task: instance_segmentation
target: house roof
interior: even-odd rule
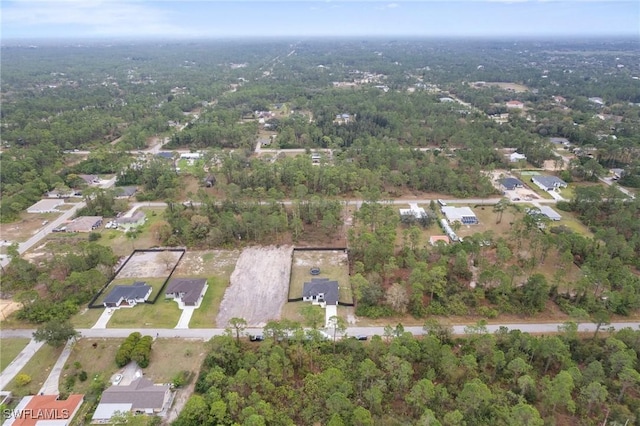
[[[562,219],[562,216],[549,206],[540,206],[539,209],[542,214],[553,220],[558,220]]]
[[[103,216],[80,216],[71,222],[66,225],[68,232],[89,232],[95,228],[99,226],[103,219]]]
[[[64,204],[64,200],[60,199],[43,199],[30,206],[26,211],[46,211],[55,210],[59,206]]]
[[[475,213],[468,207],[442,206],[441,210],[445,215],[450,222],[461,221],[463,217],[471,217],[476,218]]]
[[[117,413],[125,413],[131,411],[132,407],[132,403],[100,403],[96,408],[92,417],[92,420],[107,420],[112,418]]]
[[[106,404],[131,404],[131,410],[162,409],[165,399],[165,394],[169,387],[168,385],[154,385],[151,380],[142,377],[132,381],[130,385],[115,385],[108,388],[103,392],[99,405]]]
[[[167,294],[172,294],[185,293],[181,298],[184,304],[193,304],[197,302],[207,282],[207,280],[203,278],[174,278],[169,283],[165,292]]]
[[[568,185],[561,179],[555,176],[537,175],[532,177],[532,180],[548,188],[549,187],[554,187],[560,185],[564,185],[564,186]]]
[[[550,137],[549,139],[551,143],[556,144],[569,144],[570,142],[567,138],[561,137]]]
[[[523,182],[516,178],[511,177],[507,177],[500,180],[501,185],[508,189],[512,189],[520,186],[524,186]]]
[[[134,186],[124,186],[122,187],[116,187],[115,190],[116,196],[121,197],[130,197],[136,193],[138,189]]]
[[[127,224],[136,223],[145,218],[145,216],[146,216],[144,212],[137,210],[139,211],[135,211],[132,215],[125,215],[117,219],[117,223],[120,224]]]
[[[424,217],[428,216],[426,212],[423,207],[419,207],[417,203],[409,203],[409,209],[399,209],[400,215],[404,216],[407,215],[411,215],[418,219]]]
[[[303,288],[303,297],[315,297],[320,293],[324,294],[324,300],[327,305],[337,305],[339,297],[339,289],[337,281],[332,281],[327,278],[314,278],[309,282],[305,282]]]
[[[88,184],[94,183],[100,180],[100,178],[96,175],[79,174],[81,175],[77,175]]]
[[[104,303],[118,303],[122,299],[141,299],[146,297],[151,287],[143,282],[135,282],[131,285],[119,285],[115,286],[113,290],[105,297]]]
[[[56,421],[64,421],[66,425],[70,420],[83,401],[84,395],[78,394],[72,394],[65,400],[59,400],[59,395],[42,395],[28,396],[24,398],[16,409],[21,415],[11,423],[14,426],[30,426],[41,425],[44,420],[51,421],[52,425]]]
[[[433,236],[430,236],[429,241],[431,245],[433,245],[437,244],[438,241],[441,241],[445,243],[446,244],[450,244],[450,239],[448,236],[444,235],[437,235]]]
[[[156,156],[167,159],[172,159],[173,157],[173,152],[161,151],[156,154]]]

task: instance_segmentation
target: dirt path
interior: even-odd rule
[[[235,317],[244,318],[249,326],[261,327],[265,325],[268,320],[279,319],[282,307],[287,299],[290,277],[293,247],[289,246],[278,247],[270,246],[268,247],[251,247],[244,250],[239,257],[230,279],[230,285],[227,289],[223,298],[217,318],[217,327],[223,327],[227,326],[229,319]]]

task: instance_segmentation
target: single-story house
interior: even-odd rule
[[[212,187],[215,185],[216,181],[216,179],[214,175],[210,174],[203,179],[203,183],[204,183],[206,187]]]
[[[436,235],[434,236],[430,236],[429,241],[430,245],[434,246],[440,243],[449,244],[450,244],[450,239],[448,236],[444,235]]]
[[[548,218],[553,221],[558,221],[562,219],[562,216],[549,206],[541,206],[539,209],[541,214],[542,214]]]
[[[129,198],[133,196],[138,190],[138,188],[134,186],[124,186],[120,187],[116,187],[115,190],[115,197],[118,198]]]
[[[96,184],[100,183],[100,179],[97,175],[93,175],[81,174],[77,176],[82,179],[85,183],[89,185]]]
[[[84,395],[78,394],[72,394],[63,400],[59,399],[59,395],[33,395],[24,397],[12,412],[17,414],[8,417],[3,425],[7,426],[65,426],[70,425],[73,419],[83,402]]]
[[[442,97],[438,99],[441,103],[454,102],[456,101],[452,98],[448,97]]]
[[[523,182],[516,178],[511,177],[507,177],[500,180],[500,184],[504,189],[505,190],[513,190],[517,188],[523,188],[524,186]]]
[[[180,156],[181,159],[190,159],[194,160],[202,158],[202,153],[196,152],[190,152],[188,153],[181,153]]]
[[[319,164],[322,158],[322,155],[319,153],[315,153],[311,154],[311,159],[313,164]]]
[[[462,207],[444,206],[440,209],[447,219],[449,223],[453,223],[457,221],[463,224],[467,225],[478,224],[479,222],[474,212],[468,207]]]
[[[103,217],[101,216],[80,216],[67,224],[66,227],[67,227],[66,232],[90,232],[98,228],[102,225]]]
[[[412,216],[416,219],[420,219],[427,216],[427,214],[423,207],[419,207],[417,203],[409,203],[409,209],[399,209],[400,216]]]
[[[169,282],[165,291],[166,298],[176,299],[182,302],[186,306],[198,306],[206,291],[207,285],[207,280],[203,278],[174,278]]]
[[[597,105],[604,105],[604,100],[600,97],[589,97],[588,100],[593,103]]]
[[[517,162],[522,160],[526,160],[527,158],[524,154],[520,154],[520,153],[515,152],[510,154],[509,153],[509,158],[510,162]]]
[[[531,181],[539,187],[544,190],[549,191],[555,190],[559,188],[566,188],[568,184],[561,179],[555,176],[536,175],[531,178]]]
[[[145,213],[139,210],[137,210],[130,214],[126,214],[121,217],[116,219],[116,222],[119,228],[123,229],[127,231],[133,228],[143,225],[146,219]]]
[[[566,138],[562,137],[550,137],[549,139],[552,144],[558,145],[562,145],[566,146],[570,145],[570,141]]]
[[[173,159],[174,154],[173,152],[161,151],[156,154],[156,156],[161,158],[170,160]]]
[[[58,212],[57,208],[64,204],[64,200],[60,199],[42,199],[31,206],[27,208],[27,213],[45,213]]]
[[[161,412],[169,402],[171,393],[169,385],[156,385],[148,379],[141,377],[133,381],[128,385],[115,385],[108,388],[103,392],[99,403],[92,417],[92,423],[107,423],[116,413],[129,412],[136,414],[156,415]]]
[[[512,100],[505,103],[507,108],[523,109],[524,107],[524,103],[521,102],[516,100]]]
[[[303,301],[310,301],[314,304],[320,305],[324,307],[327,305],[338,305],[339,295],[339,287],[337,281],[333,281],[327,278],[314,278],[309,282],[305,282],[303,286]]]
[[[623,177],[625,173],[625,170],[621,168],[612,168],[614,169],[610,169],[610,171],[613,175],[613,179],[616,180],[617,180]]]
[[[74,191],[70,190],[64,191],[57,190],[54,190],[47,192],[46,197],[49,198],[55,198],[59,199],[62,198],[69,198],[73,196],[74,195]]]
[[[114,287],[104,300],[103,305],[107,307],[134,306],[138,303],[143,303],[148,299],[152,292],[152,287],[143,282],[135,282],[131,285],[118,285]]]

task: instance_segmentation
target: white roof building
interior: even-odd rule
[[[45,213],[56,212],[58,207],[64,204],[64,199],[42,199],[28,208],[26,213]]]
[[[562,220],[562,216],[549,206],[541,206],[539,209],[541,213],[551,220],[556,221]]]
[[[469,207],[465,207],[443,206],[441,209],[442,213],[446,216],[448,222],[451,223],[458,221],[459,222],[466,225],[474,224],[478,224],[479,222],[474,212]]]
[[[528,158],[523,154],[519,154],[521,153],[514,152],[509,155],[510,162],[517,162],[521,160],[525,160]]]
[[[403,216],[413,216],[417,219],[427,216],[427,214],[423,207],[419,207],[417,203],[409,203],[409,209],[399,209],[400,215]]]

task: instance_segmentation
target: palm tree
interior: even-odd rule
[[[504,211],[511,205],[510,201],[506,197],[502,197],[499,202],[495,204],[492,211],[498,214],[496,221],[496,225],[497,224],[501,223]]]

